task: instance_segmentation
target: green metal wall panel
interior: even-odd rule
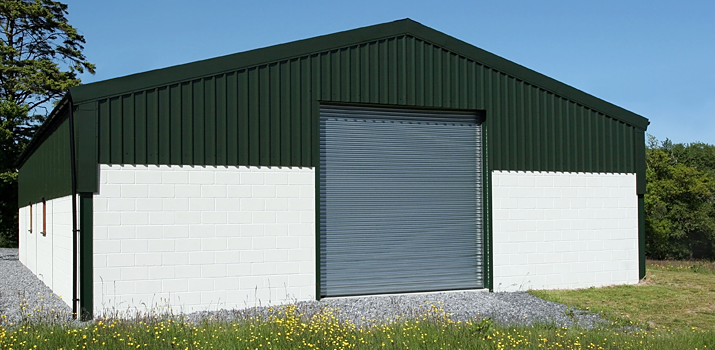
[[[19,170],[18,187],[18,205],[22,207],[32,203],[40,203],[43,197],[47,200],[66,196],[71,194],[71,180],[69,118],[65,108],[63,117],[57,119],[57,122],[49,126],[46,133],[46,137],[26,160]]]
[[[490,127],[489,155],[492,169],[533,171],[636,172],[634,152],[636,127],[443,48],[409,35],[402,35],[239,69],[220,74],[105,98],[97,102],[99,162],[118,164],[251,165],[262,166],[315,166],[312,123],[311,102],[316,101],[459,109],[488,110]]]

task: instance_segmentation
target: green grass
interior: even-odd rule
[[[715,263],[693,262],[648,261],[646,278],[637,285],[620,286],[574,290],[530,291],[530,293],[541,298],[565,304],[579,309],[600,312],[607,318],[620,324],[633,324],[653,330],[661,329],[685,332],[694,329],[715,330]]]
[[[7,349],[232,349],[376,349],[380,348],[399,349],[503,349],[507,348],[542,349],[703,349],[715,343],[715,333],[697,330],[686,333],[633,331],[613,329],[586,330],[561,328],[545,325],[530,327],[498,327],[488,321],[474,322],[455,322],[443,317],[431,315],[411,320],[401,320],[361,329],[350,323],[337,321],[334,311],[326,311],[306,320],[289,308],[268,320],[251,319],[240,322],[211,321],[193,325],[179,320],[157,319],[149,322],[99,321],[80,328],[26,325],[10,330],[0,328],[0,348]]]
[[[454,321],[438,305],[425,307],[417,318],[391,320],[360,328],[349,322],[340,321],[339,310],[326,309],[312,315],[301,314],[294,304],[278,308],[269,319],[247,318],[240,321],[210,320],[197,324],[169,315],[148,316],[131,320],[106,319],[75,326],[47,322],[29,314],[20,325],[6,324],[0,316],[0,349],[282,349],[599,349],[706,349],[715,347],[715,313],[709,313],[715,291],[715,265],[650,262],[648,277],[641,285],[589,289],[576,291],[544,291],[531,293],[553,300],[566,303],[572,307],[599,311],[615,322],[600,329],[561,328],[546,324],[529,327],[509,327],[493,324],[490,320]]]

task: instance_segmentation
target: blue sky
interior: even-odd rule
[[[128,0],[116,1],[64,0],[69,6],[69,21],[86,37],[85,54],[97,67],[97,74],[82,76],[83,82],[87,83],[297,40],[405,18],[409,18],[570,85],[650,119],[649,133],[662,140],[666,138],[685,143],[698,141],[715,144],[715,7],[715,1],[608,1],[505,0],[497,1],[391,1],[385,0],[333,1]]]

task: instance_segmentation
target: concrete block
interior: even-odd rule
[[[162,260],[162,264],[165,266],[181,266],[189,264],[189,252],[168,252],[161,254]]]
[[[255,250],[251,251],[240,251],[240,259],[241,263],[258,263],[263,262],[263,251]]]
[[[252,213],[252,223],[257,224],[272,224],[276,222],[276,217],[275,212],[271,211],[257,211]]]
[[[215,172],[215,184],[220,185],[238,185],[242,183],[240,174],[235,172]]]
[[[106,178],[108,184],[135,184],[135,172],[131,171],[117,171],[111,170],[106,172]]]
[[[107,267],[130,267],[135,265],[134,260],[134,254],[123,254],[119,253],[117,254],[112,254],[107,256]]]
[[[162,291],[165,292],[175,293],[180,292],[184,292],[188,291],[188,281],[185,279],[163,279],[162,282]]]
[[[162,201],[163,210],[168,211],[189,211],[189,198],[164,198]]]
[[[173,252],[175,248],[174,249],[175,240],[171,239],[159,239],[155,240],[148,240],[148,247],[149,251],[154,252]]]
[[[225,198],[227,195],[227,185],[201,185],[201,198]]]
[[[248,250],[252,249],[252,237],[227,237],[227,244],[226,248],[230,251],[237,250]]]
[[[144,198],[148,197],[148,186],[144,184],[126,184],[121,186],[121,198]]]
[[[190,291],[210,291],[214,290],[214,282],[216,281],[212,278],[191,278],[188,285]]]
[[[126,239],[120,241],[121,251],[123,253],[142,253],[147,252],[148,245],[146,240],[140,239]],[[118,241],[114,244],[119,243]],[[101,243],[100,241],[96,243]]]
[[[216,237],[212,238],[204,238],[200,240],[201,242],[200,249],[205,252],[208,251],[221,251],[226,249],[227,245],[227,238],[223,237]]]
[[[169,171],[165,172],[162,172],[162,184],[185,184],[189,183],[189,172],[185,171]]]
[[[135,184],[162,184],[162,173],[154,171],[143,171],[141,172],[135,172]]]
[[[171,212],[165,212],[153,212],[149,213],[149,223],[152,225],[170,225],[175,224],[175,213]]]
[[[201,266],[201,274],[202,278],[210,278],[227,277],[227,264],[221,264],[215,263],[211,265],[205,265]]]
[[[134,226],[128,225],[126,226],[107,226],[107,238],[111,240],[115,240],[132,239],[136,237],[136,231]]]
[[[202,265],[181,265],[174,267],[174,274],[176,278],[186,278],[184,279],[201,278],[201,271]]]
[[[227,216],[225,211],[221,212],[222,211],[215,211],[213,212],[207,211],[205,212],[201,212],[201,217],[200,222],[204,224],[225,224],[227,221]]]
[[[160,198],[143,198],[135,200],[135,210],[145,212],[154,211],[163,211],[163,205],[162,207],[163,200]]]
[[[205,223],[202,220],[202,214],[205,212],[189,211],[178,211],[174,213],[174,219],[176,224],[187,225],[193,225]]]
[[[188,183],[196,185],[204,185],[215,184],[215,172],[211,171],[189,171],[189,179]]]
[[[176,185],[175,188],[174,196],[178,198],[197,198],[202,196],[202,187],[206,185],[191,184],[189,185]]]
[[[252,186],[248,185],[227,185],[227,198],[252,198]]]
[[[175,196],[175,185],[160,184],[156,184],[149,187],[149,191],[148,196],[152,198],[170,198]]]
[[[135,266],[161,266],[162,262],[162,255],[154,253],[136,253],[135,256]]]
[[[252,213],[250,212],[238,211],[229,211],[231,210],[227,211],[227,223],[230,224],[251,224],[252,222]]]
[[[240,263],[240,254],[238,251],[234,251],[228,250],[230,251],[224,251],[216,252],[215,255],[215,263],[218,264],[236,264]]]
[[[195,265],[215,264],[215,252],[197,251],[195,252],[189,252],[189,260],[190,264]]]
[[[265,182],[265,177],[264,173],[256,172],[244,172],[240,174],[240,183],[244,185],[263,185]]]
[[[153,266],[148,268],[149,278],[155,280],[161,280],[172,279],[179,276],[175,276],[175,271],[174,267],[170,266]]]
[[[125,267],[121,269],[120,276],[121,280],[126,281],[148,280],[148,271],[146,267]]]

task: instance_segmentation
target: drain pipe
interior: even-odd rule
[[[78,319],[78,304],[79,300],[78,295],[78,274],[77,269],[78,265],[77,261],[78,247],[78,234],[79,232],[77,224],[77,196],[76,175],[75,140],[73,106],[71,96],[68,99],[69,112],[70,148],[71,181],[72,211],[72,236],[73,240],[72,259],[72,280],[72,314],[74,319]]]

